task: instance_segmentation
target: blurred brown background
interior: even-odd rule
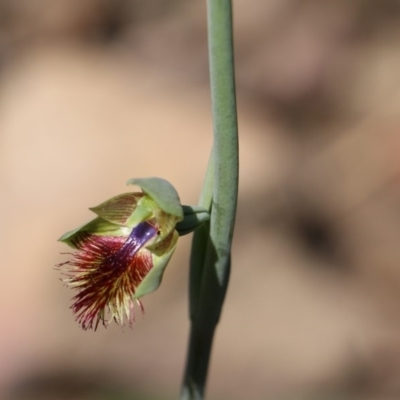
[[[399,0],[235,0],[236,61],[241,154],[240,194],[231,283],[214,347],[208,387],[208,399],[324,399],[387,400],[400,398],[400,6]],[[178,396],[188,336],[187,269],[190,238],[183,237],[159,291],[143,300],[146,312],[132,330],[112,325],[95,333],[81,331],[68,308],[73,292],[63,286],[53,266],[66,258],[59,253],[68,249],[55,241],[61,234],[92,218],[87,208],[126,190],[125,181],[131,177],[161,176],[173,182],[186,205],[197,201],[212,140],[207,60],[205,1],[117,0],[0,0],[0,155],[1,219],[0,242],[1,261],[0,398],[8,400],[125,399],[172,399]]]

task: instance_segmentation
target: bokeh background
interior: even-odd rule
[[[208,385],[208,399],[249,399],[388,400],[400,398],[400,7],[397,0],[235,0],[236,65],[240,135],[240,195],[234,244],[232,277],[214,347]],[[85,332],[75,323],[70,308],[72,291],[63,286],[53,266],[65,259],[65,247],[56,241],[60,235],[93,217],[87,208],[126,190],[125,181],[133,177],[161,176],[174,183],[186,205],[197,201],[212,141],[206,36],[205,2],[146,0],[0,0],[0,282],[0,398],[8,400],[172,399],[178,396],[184,364],[188,332],[187,280],[190,237],[183,237],[159,291],[143,300],[146,312],[132,330],[112,325],[96,332]]]

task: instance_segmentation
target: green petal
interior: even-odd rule
[[[58,241],[65,243],[71,247],[76,248],[76,244],[79,240],[82,235],[82,233],[86,233],[99,236],[125,236],[129,235],[129,229],[116,224],[111,223],[99,217],[76,229],[70,231],[61,236]]]
[[[127,184],[137,185],[155,201],[159,207],[161,209],[166,213],[177,217],[180,221],[183,217],[183,213],[182,208],[178,194],[174,187],[167,181],[163,179],[155,177],[151,177],[152,178],[132,179],[128,180]]]
[[[126,221],[126,226],[133,227],[142,222],[152,217],[159,208],[155,202],[154,202],[150,196],[141,194],[143,196],[137,203],[137,205],[134,211]]]
[[[128,220],[134,211],[136,207],[139,200],[143,197],[143,193],[133,193],[131,192],[118,195],[108,200],[97,206],[89,209],[100,217],[105,220],[115,224],[122,225],[126,225]]]
[[[165,269],[176,247],[179,234],[175,231],[170,245],[166,251],[161,254],[152,253],[153,262],[153,266],[149,272],[138,286],[135,291],[135,298],[139,298],[156,290],[160,286]]]

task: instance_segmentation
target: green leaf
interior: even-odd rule
[[[178,221],[179,220],[183,219],[183,212],[179,197],[177,192],[173,186],[167,181],[161,178],[155,177],[149,177],[151,178],[132,179],[128,180],[127,185],[136,185],[138,186],[153,199],[160,209],[169,214],[177,217]]]
[[[131,192],[118,195],[104,202],[97,206],[89,209],[100,217],[107,221],[120,225],[126,225],[128,220],[134,211],[136,207],[139,200],[143,197],[143,193],[133,193]]]

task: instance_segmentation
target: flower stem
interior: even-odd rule
[[[214,145],[199,205],[212,211],[210,220],[195,231],[193,239],[190,272],[190,306],[191,328],[186,368],[183,381],[181,400],[203,400],[207,374],[215,329],[220,317],[229,278],[231,254],[231,245],[233,234],[237,202],[238,184],[238,136],[235,92],[232,23],[232,7],[231,0],[207,0],[208,33],[212,108],[214,125]]]

